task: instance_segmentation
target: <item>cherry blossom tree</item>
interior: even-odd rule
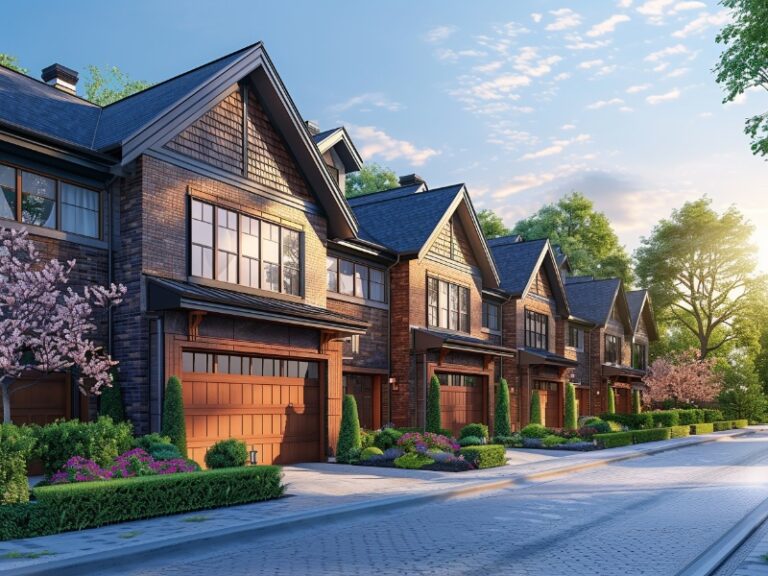
[[[126,291],[123,285],[99,286],[85,286],[80,294],[67,285],[76,262],[72,260],[62,263],[55,259],[43,262],[26,230],[11,230],[0,227],[0,386],[2,390],[3,422],[11,422],[11,403],[13,394],[37,382],[34,378],[21,384],[17,379],[23,374],[35,373],[39,376],[78,367],[77,383],[82,393],[99,394],[102,387],[111,386],[110,370],[116,363],[91,338],[96,329],[94,317],[97,308],[104,310],[120,303]]]
[[[712,358],[702,359],[698,351],[693,348],[686,351],[673,353],[666,357],[655,360],[651,365],[644,381],[649,388],[643,399],[650,403],[658,403],[671,400],[676,404],[695,405],[712,401],[717,397],[722,385],[721,376],[714,370],[716,359]]]

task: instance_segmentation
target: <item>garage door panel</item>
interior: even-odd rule
[[[458,435],[461,428],[470,423],[483,423],[485,419],[484,414],[482,378],[477,376],[477,383],[473,386],[453,386],[441,385],[441,427],[451,430],[454,435]]]

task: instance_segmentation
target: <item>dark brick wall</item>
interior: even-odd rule
[[[351,342],[345,342],[343,348],[344,366],[369,369],[387,370],[389,349],[387,328],[388,316],[388,310],[337,298],[330,294],[327,299],[327,305],[328,309],[344,314],[369,323],[369,328],[367,332],[359,337],[359,353],[353,353]]]

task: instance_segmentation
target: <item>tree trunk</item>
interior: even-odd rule
[[[2,391],[3,413],[3,423],[12,423],[11,416],[10,389],[11,383],[13,381],[2,379]]]

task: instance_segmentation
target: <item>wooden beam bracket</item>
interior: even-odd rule
[[[196,341],[199,335],[199,327],[203,319],[207,312],[194,310],[189,312],[188,323],[188,341],[192,342]]]

